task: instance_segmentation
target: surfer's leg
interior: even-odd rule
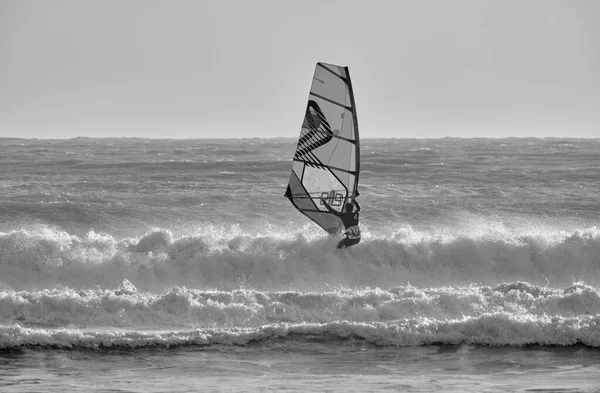
[[[355,238],[351,239],[346,237],[339,242],[337,246],[338,249],[346,248],[357,244],[360,242],[360,238]]]
[[[349,247],[355,245],[359,243],[361,239],[359,238],[355,238],[353,239],[348,239],[348,242],[347,247]]]

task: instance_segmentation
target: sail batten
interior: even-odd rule
[[[352,107],[346,106],[346,105],[339,102],[334,101],[325,97],[319,95],[315,93],[311,93],[311,95],[312,95],[319,98],[344,108],[350,111],[352,111]]]
[[[357,172],[355,171],[351,171],[341,168],[334,167],[326,164],[315,164],[312,162],[305,160],[294,159],[293,161],[297,162],[301,162],[307,164],[307,165],[320,166],[324,168],[327,168],[338,171],[345,172],[352,174],[356,174]]]
[[[348,143],[352,143],[356,144],[356,141],[336,135],[331,135],[333,139],[334,138],[344,140],[350,142]],[[327,134],[328,133],[318,130],[314,130],[314,132]]]
[[[360,162],[358,127],[353,93],[348,68],[326,63],[317,63],[314,74],[298,142],[292,161],[292,170],[285,196],[289,198],[294,207],[330,234],[338,234],[343,227],[341,220],[334,214],[330,213],[321,202],[321,198],[325,199],[332,208],[338,211],[358,193],[359,160]]]

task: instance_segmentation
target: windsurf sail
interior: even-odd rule
[[[305,115],[293,160],[292,171],[285,195],[297,209],[330,234],[338,235],[344,227],[340,218],[328,211],[321,201],[322,196],[334,210],[341,211],[347,202],[358,195],[358,182],[360,161],[358,124],[354,97],[348,67],[318,62],[316,66],[306,108]]]

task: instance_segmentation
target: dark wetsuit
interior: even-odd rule
[[[340,241],[337,246],[338,249],[343,248],[349,247],[355,245],[359,243],[361,239],[361,235],[359,227],[359,221],[360,207],[356,201],[354,201],[355,208],[353,211],[347,212],[346,211],[338,212],[329,206],[326,201],[323,201],[324,204],[329,211],[339,217],[342,221],[346,230],[344,233],[345,238]]]

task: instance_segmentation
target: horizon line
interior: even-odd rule
[[[47,138],[31,137],[0,137],[0,141],[5,140],[64,140],[87,139],[93,139],[97,140],[104,139],[141,139],[164,140],[280,140],[284,139],[297,140],[299,137],[233,137],[151,137],[129,136],[78,136],[76,137],[51,137]],[[600,139],[600,137],[593,137],[553,136],[504,136],[500,137],[496,136],[474,137],[458,136],[430,137],[389,137],[373,137],[359,138],[362,140],[422,140],[429,139],[433,140],[446,139],[572,139],[584,139],[589,140]]]

